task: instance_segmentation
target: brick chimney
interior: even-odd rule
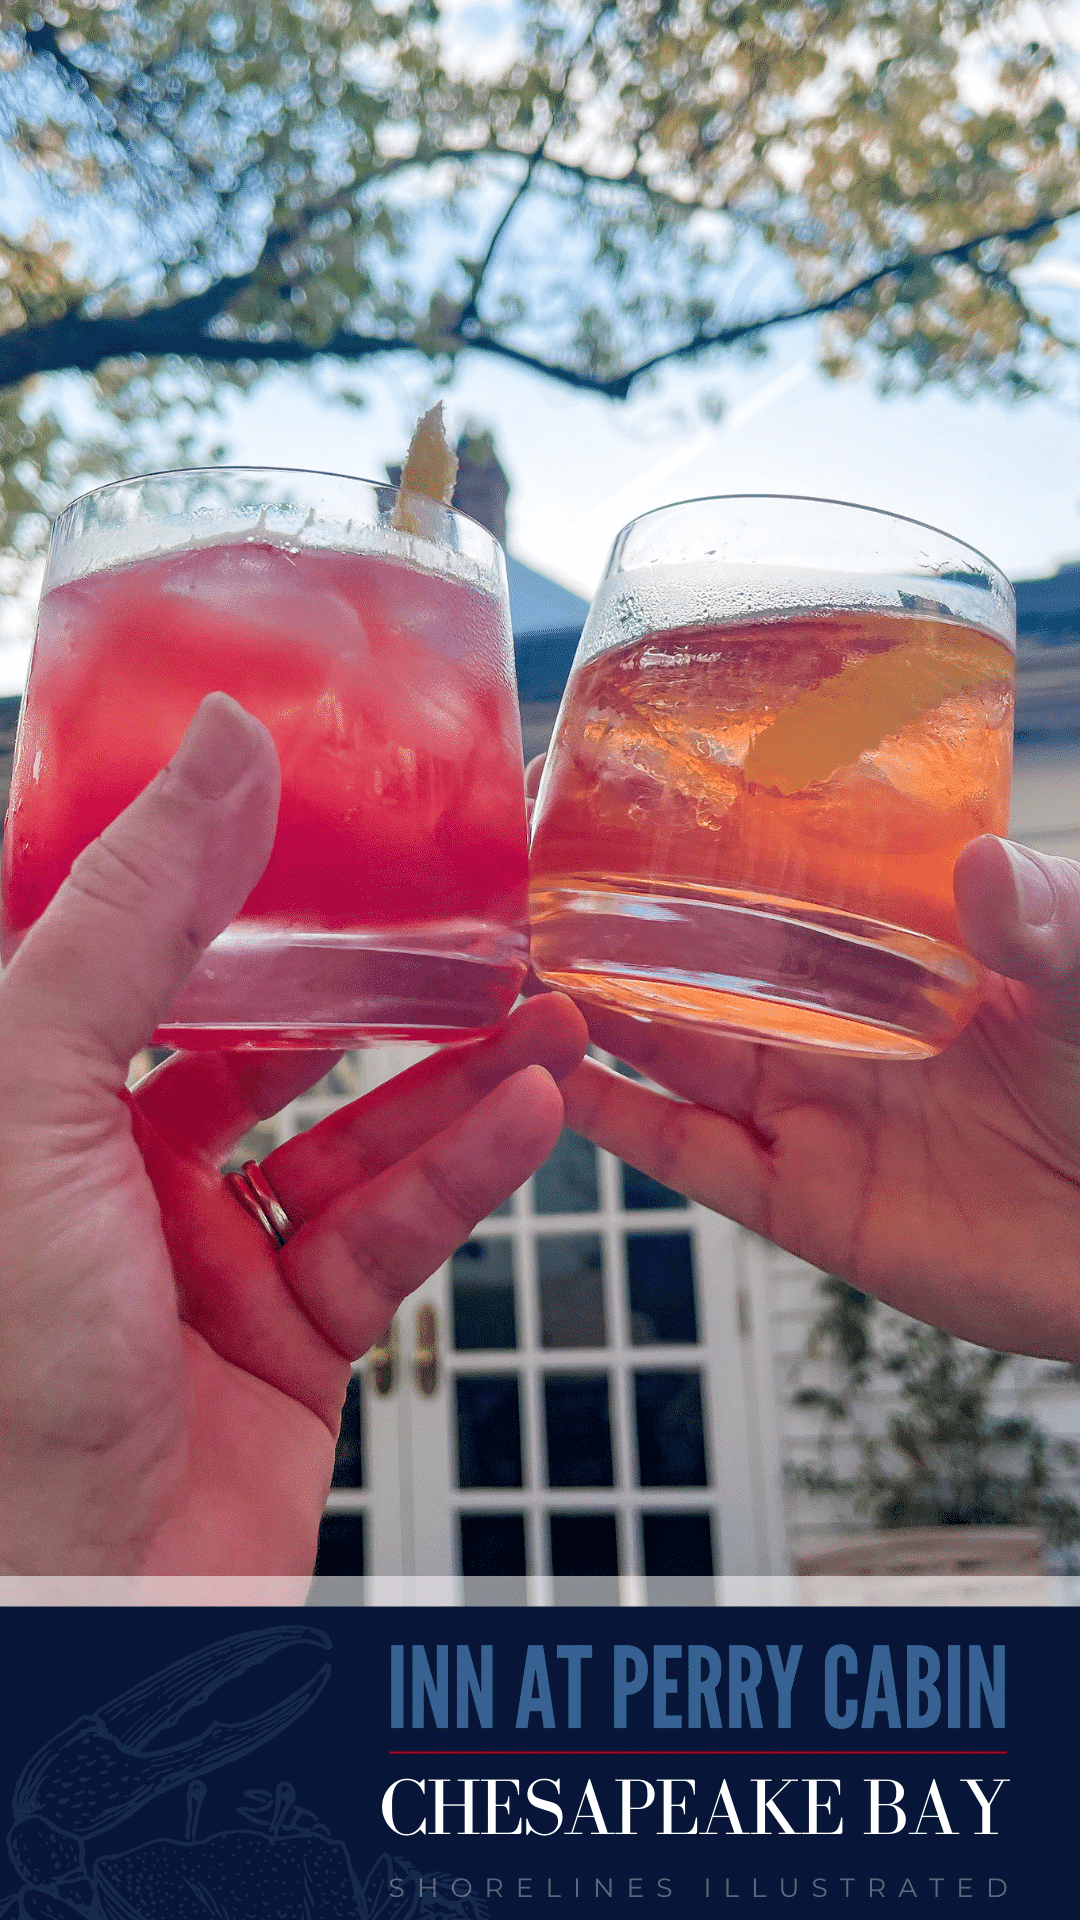
[[[497,458],[491,433],[485,430],[472,430],[462,434],[456,446],[459,465],[452,505],[486,527],[505,547],[509,481]]]
[[[505,546],[509,481],[496,456],[492,434],[486,429],[471,429],[462,434],[456,446],[459,465],[452,505],[484,526]],[[388,477],[393,485],[399,484],[402,469],[401,462],[387,467]]]

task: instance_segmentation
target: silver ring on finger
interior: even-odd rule
[[[259,1223],[277,1247],[284,1246],[297,1230],[297,1223],[292,1221],[259,1161],[249,1160],[238,1170],[225,1175],[226,1184],[249,1215]]]

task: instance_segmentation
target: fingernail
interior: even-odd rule
[[[1022,848],[1011,842],[1004,843],[1012,872],[1020,913],[1029,926],[1043,926],[1052,918],[1055,902],[1055,891],[1041,864]]]
[[[216,691],[203,700],[182,739],[170,764],[170,770],[178,774],[201,796],[212,801],[221,800],[235,787],[249,770],[261,751],[264,728],[228,695]]]

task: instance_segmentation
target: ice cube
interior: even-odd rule
[[[325,579],[319,556],[289,552],[266,541],[217,545],[192,549],[169,562],[159,588],[164,598],[212,613],[229,624],[239,639],[253,629],[276,641],[311,642],[340,656],[367,659],[371,648],[356,606]]]
[[[996,688],[982,688],[948,699],[932,712],[884,739],[873,753],[864,754],[861,764],[873,767],[897,793],[924,803],[938,815],[969,806],[1008,791],[1010,729],[1003,724],[1008,710]]]
[[[684,713],[650,710],[630,701],[623,706],[593,704],[584,715],[583,731],[588,755],[599,782],[627,787],[628,804],[648,807],[660,800],[684,800],[693,806],[700,825],[714,825],[731,806],[739,790],[738,774],[718,751],[714,737],[687,728]]]

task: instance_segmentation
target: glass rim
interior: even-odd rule
[[[377,480],[369,476],[343,473],[335,470],[315,469],[256,462],[233,463],[159,469],[102,482],[75,495],[58,511],[51,523],[53,529],[70,512],[91,498],[154,481],[232,474],[241,475],[291,475],[320,480],[334,480],[396,493],[401,491],[400,484],[389,479]],[[502,545],[497,536],[481,522],[457,507],[422,495],[433,507],[478,528],[497,550]]]
[[[763,501],[836,507],[917,528],[949,541],[982,562],[994,577],[1012,593],[1012,581],[1000,565],[970,542],[928,522],[892,510],[828,496],[818,496],[762,491],[761,492],[696,495],[658,505],[635,516],[618,530],[614,538],[612,553],[625,533],[653,517],[682,508],[722,502]]]

